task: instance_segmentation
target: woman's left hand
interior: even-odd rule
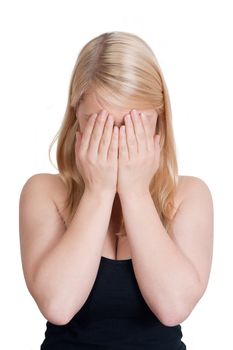
[[[160,156],[160,146],[159,142],[160,138],[160,134],[154,135],[155,130],[149,122],[148,117],[139,114],[136,110],[132,110],[130,114],[126,115],[125,120],[125,125],[120,127],[119,136],[119,152],[118,173],[117,192],[121,195],[133,194],[136,195],[141,196],[148,192],[149,190],[150,181],[156,172],[159,166]],[[157,122],[158,115],[157,113],[155,125]]]

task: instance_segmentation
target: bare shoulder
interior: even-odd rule
[[[59,174],[42,173],[38,173],[31,176],[27,179],[22,188],[22,190],[28,190],[33,187],[34,188],[35,187],[42,188],[47,191],[53,196],[56,192],[57,191],[61,192],[65,190],[65,185],[62,180]]]
[[[50,199],[56,208],[59,215],[63,222],[66,226],[67,220],[67,216],[68,214],[65,208],[65,201],[67,192],[66,187],[59,173],[58,174],[44,173],[39,173],[33,175],[27,179],[22,188],[20,197],[23,198],[27,194],[34,193],[32,194],[39,193],[43,193],[43,195]]]
[[[177,197],[179,202],[179,206],[184,200],[190,199],[188,198],[195,196],[199,198],[200,199],[204,199],[208,200],[212,203],[212,195],[209,187],[206,182],[202,179],[198,177],[192,176],[188,176],[180,175],[179,178],[177,190]]]
[[[179,182],[178,184],[182,190],[188,189],[193,187],[194,186],[200,186],[208,188],[208,186],[205,181],[200,178],[195,176],[185,175],[179,175]]]
[[[65,223],[54,199],[63,198],[65,191],[65,186],[58,175],[43,173],[33,175],[27,179],[22,188],[19,201],[19,229],[20,247],[23,270],[27,286],[31,294],[37,301],[40,304],[39,292],[35,282],[35,277],[40,265],[44,258],[58,242],[66,230],[64,223]]]

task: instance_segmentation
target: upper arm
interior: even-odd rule
[[[51,194],[54,188],[53,175],[47,174],[37,174],[29,178],[24,185],[21,191],[19,203],[19,224],[20,244],[21,256],[23,271],[26,283],[29,290],[35,300],[36,292],[34,284],[34,280],[37,268],[43,258],[59,240],[65,230],[64,225],[58,213],[57,208]]]
[[[213,245],[214,215],[212,195],[208,187],[204,181],[196,177],[188,176],[185,179],[182,191],[184,191],[184,196],[182,201],[173,220],[171,233],[171,237],[176,243],[186,257],[187,257],[194,267],[199,275],[201,286],[199,298],[203,295],[207,287],[211,268],[213,249]]]

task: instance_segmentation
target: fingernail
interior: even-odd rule
[[[133,108],[132,113],[133,118],[137,119],[138,115],[137,111],[134,109]]]
[[[125,121],[130,121],[130,114],[127,114],[125,117]]]

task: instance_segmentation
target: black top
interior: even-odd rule
[[[94,285],[86,301],[81,308],[67,324],[63,325],[55,325],[47,321],[46,325],[45,338],[41,346],[40,350],[91,350],[95,349],[106,350],[127,350],[131,349],[136,350],[186,350],[186,345],[180,340],[183,336],[180,325],[169,327],[161,323],[145,302],[139,288],[133,269],[132,259],[116,260],[102,256]]]

